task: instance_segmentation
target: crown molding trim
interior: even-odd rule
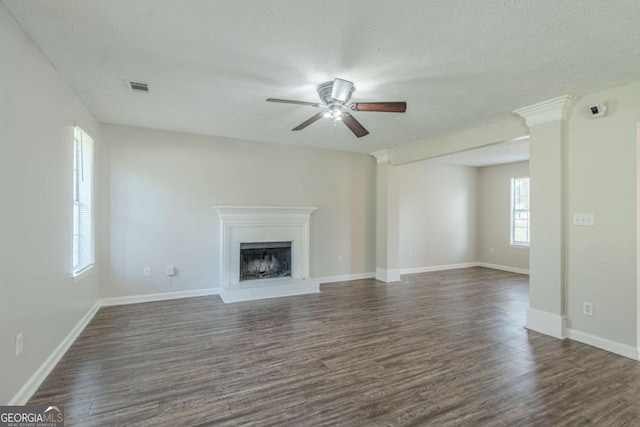
[[[376,158],[378,164],[383,163],[390,163],[393,156],[393,150],[388,149],[385,149],[374,152],[373,152],[369,154]]]
[[[524,118],[528,127],[531,127],[550,122],[566,119],[568,108],[577,98],[569,95],[565,95],[545,101],[515,110],[512,112]]]

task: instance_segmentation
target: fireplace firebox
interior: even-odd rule
[[[240,281],[274,278],[291,277],[291,265],[292,241],[287,242],[262,242],[240,243]]]

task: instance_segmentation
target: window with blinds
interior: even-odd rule
[[[74,189],[73,212],[73,277],[79,276],[93,266],[95,259],[94,216],[93,170],[94,162],[94,144],[92,139],[77,126],[74,130],[74,175],[73,183]]]
[[[511,245],[522,246],[530,246],[530,179],[526,177],[524,178],[512,178],[511,183]]]

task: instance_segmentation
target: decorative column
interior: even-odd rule
[[[566,214],[566,158],[565,123],[567,111],[574,98],[566,95],[513,111],[524,118],[530,130],[530,205],[531,209],[530,238],[530,306],[527,313],[526,328],[562,339],[566,338],[565,286]]]
[[[394,151],[385,149],[370,154],[377,159],[376,200],[376,279],[385,282],[395,282],[400,281],[399,252],[399,217],[397,171],[390,163]]]

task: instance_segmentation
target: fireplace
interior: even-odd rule
[[[316,293],[320,292],[318,280],[309,277],[310,253],[310,222],[314,207],[242,206],[215,206],[219,217],[220,249],[219,266],[220,296],[225,303]]]
[[[292,241],[287,242],[266,242],[244,243],[240,243],[240,281],[275,278],[291,277],[291,257]]]

